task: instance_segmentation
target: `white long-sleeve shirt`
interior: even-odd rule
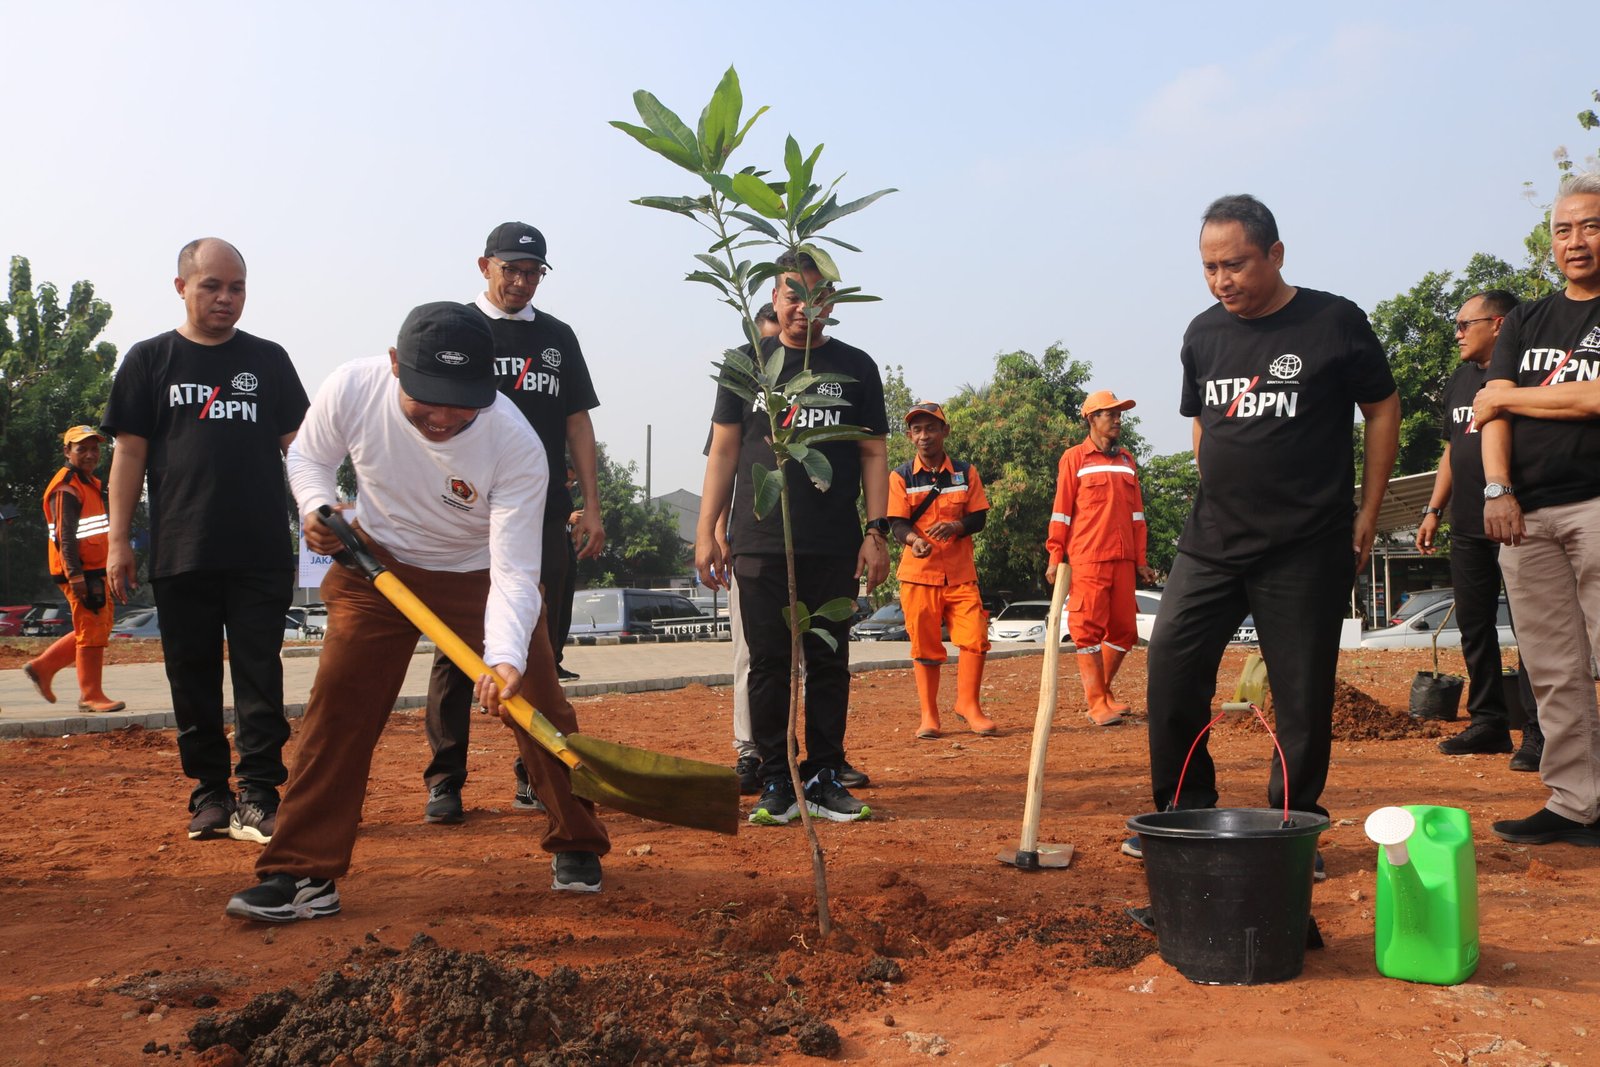
[[[431,571],[490,570],[491,584],[485,611],[485,662],[525,670],[527,650],[542,607],[539,589],[543,520],[548,484],[548,465],[540,439],[512,402],[502,395],[457,435],[444,442],[430,442],[401,412],[399,383],[386,356],[351,361],[334,372],[318,391],[286,458],[289,481],[302,517],[323,505],[337,503],[336,470],[348,453],[358,481],[357,513],[364,531],[399,561]]]

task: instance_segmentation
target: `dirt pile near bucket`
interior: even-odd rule
[[[1336,679],[1332,715],[1332,737],[1337,741],[1399,740],[1405,738],[1443,736],[1444,730],[1435,722],[1412,718],[1406,709],[1390,708],[1341,678]],[[1218,728],[1260,730],[1252,715],[1231,715],[1218,724]],[[1270,700],[1265,712],[1267,721],[1276,728],[1274,709],[1276,701]]]

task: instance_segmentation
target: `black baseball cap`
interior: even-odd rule
[[[423,403],[477,409],[491,407],[497,395],[493,370],[494,340],[484,315],[466,305],[447,301],[419,305],[408,314],[400,330],[396,346],[399,378],[402,388],[413,399]]]
[[[506,222],[496,227],[490,234],[486,242],[484,257],[497,258],[506,262],[533,259],[548,267],[546,239],[538,229],[522,222]]]

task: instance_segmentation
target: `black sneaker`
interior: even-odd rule
[[[1542,734],[1538,734],[1524,729],[1521,744],[1509,762],[1510,769],[1514,771],[1535,772],[1539,771],[1542,758],[1543,744]]]
[[[1567,818],[1546,808],[1525,819],[1500,821],[1492,824],[1493,833],[1506,841],[1527,844],[1544,844],[1560,842],[1589,847],[1600,847],[1600,823],[1583,824]]]
[[[759,775],[761,759],[756,756],[741,756],[736,761],[735,770],[738,777],[741,795],[756,795],[760,793],[762,788],[762,781]]]
[[[805,795],[808,810],[813,816],[835,821],[858,821],[870,819],[872,813],[870,807],[854,797],[839,779],[832,768],[823,768],[806,784]]]
[[[236,804],[231,793],[209,795],[201,799],[195,809],[188,827],[188,837],[192,840],[209,840],[230,836],[230,823]]]
[[[304,919],[312,919],[339,913],[341,906],[334,882],[328,879],[298,878],[291,874],[268,875],[256,886],[232,895],[226,907],[226,914],[231,917],[259,922],[286,923]]]
[[[229,837],[235,840],[248,841],[264,845],[270,841],[275,828],[276,806],[269,807],[266,803],[254,798],[244,797],[231,815],[227,831]]]
[[[551,886],[552,890],[592,893],[600,893],[602,886],[602,874],[600,857],[593,852],[579,851],[556,852],[552,860],[553,881]]]
[[[558,680],[563,681],[578,681],[581,676],[577,673],[558,666],[557,671]]]
[[[849,789],[855,789],[866,788],[871,783],[867,774],[853,767],[847,762],[842,762],[836,773],[836,777],[839,783]]]
[[[537,797],[527,776],[525,768],[519,756],[514,762],[513,769],[516,781],[513,805],[513,810],[534,812],[545,811],[545,806]]]
[[[760,795],[747,820],[752,824],[770,826],[786,825],[799,816],[799,806],[789,778],[785,777],[772,779],[766,782]]]
[[[430,788],[425,809],[424,819],[427,824],[458,824],[464,822],[464,811],[460,794],[460,786],[446,781]]]
[[[1480,723],[1472,725],[1454,737],[1444,740],[1437,745],[1438,750],[1447,755],[1511,753],[1513,749],[1510,732],[1505,728]]]

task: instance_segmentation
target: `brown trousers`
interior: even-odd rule
[[[255,864],[259,876],[286,873],[299,877],[338,878],[348,871],[361,816],[374,748],[398,696],[419,632],[374,586],[344,567],[334,566],[320,587],[329,612],[328,634],[299,735],[299,744],[271,840]],[[547,808],[547,826],[541,844],[546,851],[609,852],[610,840],[590,801],[573,796],[568,769],[516,727],[512,730],[535,792]],[[489,589],[489,572],[438,572],[407,566],[378,549],[376,553],[404,584],[471,648],[483,647],[483,616]],[[531,641],[520,692],[564,734],[577,731],[577,717],[559,684],[543,614]]]

